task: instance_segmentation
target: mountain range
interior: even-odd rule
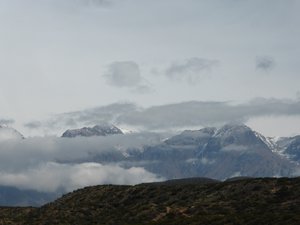
[[[95,152],[83,160],[83,162],[95,162],[104,165],[117,165],[125,169],[140,167],[158,176],[161,180],[176,179],[194,177],[206,177],[219,180],[225,180],[232,177],[294,177],[300,175],[300,136],[279,138],[277,139],[266,137],[243,124],[227,124],[219,128],[213,127],[208,127],[197,130],[186,130],[179,134],[162,141],[158,144],[149,145],[138,148],[132,147],[125,149],[118,142],[112,150]],[[88,138],[92,136],[100,136],[104,137],[114,135],[124,135],[120,129],[112,125],[107,124],[91,127],[85,127],[80,129],[68,130],[62,135],[62,138]],[[1,197],[6,195],[7,189],[0,189],[0,205],[14,205],[25,202],[29,205],[40,205],[50,201],[59,196],[60,193],[45,193],[43,197],[38,191],[35,196],[34,191],[25,195],[19,194],[9,200]],[[79,161],[73,162],[69,160],[65,163],[73,164]],[[0,127],[0,133],[3,128],[7,133],[7,128]],[[11,132],[18,134],[20,133],[12,129]],[[17,137],[23,138],[21,134]],[[17,190],[21,192],[26,190]]]
[[[280,138],[276,142],[271,138],[264,137],[263,135],[242,124],[226,124],[220,128],[208,127],[198,130],[187,130],[177,135],[171,137],[157,145],[145,146],[141,149],[129,148],[125,152],[113,151],[93,155],[87,160],[98,162],[104,164],[113,163],[117,163],[121,165],[125,168],[140,166],[153,173],[157,174],[165,179],[184,178],[198,176],[208,177],[221,180],[236,176],[264,177],[293,176],[297,175],[299,168],[299,158],[300,154],[299,147],[300,140],[299,136],[288,138]],[[85,133],[88,128],[75,130],[77,136],[89,136]],[[119,134],[119,132],[108,132],[108,135]],[[93,135],[98,135],[96,131]]]
[[[228,155],[242,156],[246,159],[245,154],[252,155],[258,154],[264,160],[282,161],[283,167],[287,162],[300,164],[300,136],[275,138],[266,137],[243,124],[226,124],[220,128],[212,127],[208,127],[198,130],[184,130],[181,134],[173,136],[169,138],[160,144],[155,146],[145,146],[143,151],[132,149],[127,150],[128,155],[123,159],[126,161],[143,160],[147,160],[151,159],[158,160],[162,157],[175,160],[181,160],[184,158],[190,163],[195,164],[196,162],[204,164],[211,164],[218,156],[222,157]],[[104,124],[91,127],[85,127],[78,129],[66,130],[61,137],[79,137],[106,136],[118,134],[124,134],[120,128],[110,124]],[[288,175],[290,172],[278,171],[273,175]],[[177,157],[176,154],[184,154],[183,158]],[[234,160],[242,160],[239,158]],[[239,170],[237,173],[243,172]]]
[[[185,131],[178,135],[172,137],[158,145],[145,147],[143,151],[128,150],[129,155],[125,161],[133,163],[138,162],[147,162],[144,166],[146,169],[154,173],[159,174],[168,179],[198,176],[208,177],[222,180],[230,177],[239,176],[264,177],[285,176],[293,176],[297,173],[299,168],[297,158],[297,148],[296,141],[292,141],[286,144],[282,150],[278,149],[279,144],[271,142],[267,138],[244,125],[226,125],[218,129],[212,127],[194,131]],[[293,158],[291,153],[294,153]]]

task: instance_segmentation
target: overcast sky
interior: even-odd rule
[[[300,134],[300,66],[299,62],[300,50],[300,1],[294,0],[101,0],[0,0],[0,121],[16,128],[26,135],[37,134],[36,127],[49,126],[38,131],[49,132],[50,123],[54,121],[69,128],[79,126],[83,122],[90,124],[109,118],[110,122],[153,129],[178,127],[191,126],[211,125],[234,120],[245,122],[266,135],[285,135]],[[113,112],[113,117],[107,117],[111,111],[102,112],[94,109],[106,109],[115,105],[122,113]],[[165,121],[170,113],[174,115],[169,123]],[[89,118],[82,119],[79,115],[83,114]],[[61,117],[64,123],[57,122]]]

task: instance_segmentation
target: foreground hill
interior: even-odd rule
[[[204,179],[179,180],[163,183],[144,184],[133,186],[121,186],[107,185],[88,187],[68,194],[54,202],[39,208],[0,208],[0,224],[37,225],[55,224],[60,225],[104,225],[108,224],[121,225],[162,224],[166,225],[171,224],[249,224],[300,224],[300,178],[261,178],[251,179],[244,178],[236,180],[223,182]]]

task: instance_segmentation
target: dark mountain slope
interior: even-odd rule
[[[104,225],[108,224],[119,225],[139,225],[148,224],[157,225],[162,224],[166,225],[185,224],[197,225],[206,224],[288,224],[300,224],[300,178],[283,178],[277,179],[267,178],[261,179],[257,178],[225,182],[201,183],[196,178],[195,183],[176,182],[172,185],[167,183],[143,184],[132,186],[117,186],[109,185],[88,187],[66,195],[54,202],[37,209],[26,208],[22,212],[19,208],[11,209],[1,209],[0,213],[8,220],[17,221],[16,216],[13,212],[19,213],[18,219],[23,218],[23,223],[14,222],[10,224],[28,225],[46,225],[50,224],[65,225]]]

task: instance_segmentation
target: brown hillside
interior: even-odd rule
[[[5,218],[6,224],[3,219],[0,224],[41,225],[109,225],[135,225],[148,224],[155,225],[162,224],[166,225],[171,224],[223,224],[300,224],[300,178],[282,178],[278,179],[267,178],[259,179],[246,179],[224,182],[190,182],[177,180],[176,182],[166,183],[143,184],[134,186],[123,186],[107,185],[88,187],[68,194],[54,202],[39,208],[4,208],[0,210],[1,218]]]

